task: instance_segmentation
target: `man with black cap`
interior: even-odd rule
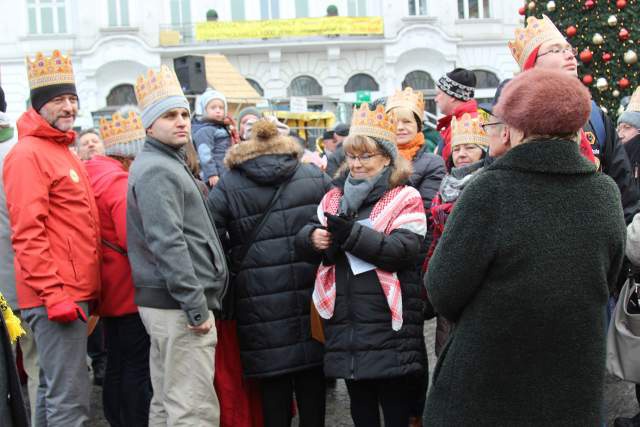
[[[332,178],[345,160],[344,150],[342,146],[342,142],[349,135],[349,124],[339,123],[334,128],[333,133],[334,131],[335,148],[333,152],[328,156],[326,173]]]
[[[436,150],[436,154],[440,154],[443,158],[448,168],[452,167],[451,156],[451,130],[450,126],[452,118],[461,119],[462,115],[468,113],[473,117],[477,117],[477,102],[473,99],[476,85],[476,79],[475,75],[472,71],[462,68],[457,68],[444,75],[436,82],[437,90],[435,101],[440,111],[445,115],[437,121],[437,129],[441,134],[443,140],[440,146]]]
[[[98,297],[100,289],[100,242],[99,217],[92,189],[82,162],[69,149],[76,136],[72,128],[79,107],[71,59],[55,50],[50,58],[38,53],[33,61],[27,58],[28,72],[32,107],[17,121],[19,140],[4,161],[3,176],[15,255],[17,298],[22,317],[33,330],[40,366],[40,385],[37,396],[35,425],[74,427],[86,427],[89,417],[90,384],[86,361],[87,331],[86,321],[90,307]]]

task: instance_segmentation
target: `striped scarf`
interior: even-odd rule
[[[387,191],[374,206],[369,218],[373,229],[387,235],[397,229],[406,229],[422,236],[426,235],[426,217],[421,196],[416,189],[406,186],[400,186]],[[313,295],[313,302],[320,316],[325,319],[329,319],[333,316],[336,296],[336,278],[335,265],[327,266],[320,264],[317,272]],[[396,272],[387,272],[376,267],[375,271],[391,312],[391,326],[394,331],[400,330],[403,322],[402,313],[402,299],[400,282]],[[327,226],[324,213],[337,214],[342,194],[340,189],[334,188],[324,196],[317,209],[317,215],[322,225]]]

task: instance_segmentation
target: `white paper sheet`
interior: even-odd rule
[[[348,252],[345,252],[351,268],[353,274],[357,275],[376,269],[376,266],[363,260]],[[371,220],[367,218],[356,222],[360,224],[367,227],[372,228]]]

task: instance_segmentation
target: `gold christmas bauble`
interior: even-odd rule
[[[530,1],[527,6],[530,11],[534,11],[536,7],[536,5],[535,1]]]
[[[614,27],[617,25],[618,21],[616,15],[612,15],[608,18],[607,23],[610,27]]]
[[[629,50],[624,53],[623,59],[625,63],[630,65],[634,64],[638,62],[638,56],[636,52],[632,50]]]
[[[599,33],[595,33],[592,38],[592,41],[594,45],[601,45],[604,43],[604,39],[602,35]]]
[[[554,12],[556,9],[556,5],[555,1],[549,1],[546,6],[547,10],[550,12]]]
[[[612,94],[613,96],[617,98],[618,96],[619,98],[620,94],[619,89],[618,91],[617,89],[613,91]]]
[[[603,77],[601,77],[597,79],[596,83],[596,87],[600,92],[607,90],[609,85],[607,79]]]

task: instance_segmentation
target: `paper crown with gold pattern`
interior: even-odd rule
[[[395,144],[396,140],[396,132],[397,124],[395,114],[392,112],[386,114],[383,105],[379,104],[374,111],[370,110],[367,103],[362,103],[359,108],[354,107],[353,115],[349,132],[349,136],[357,135],[367,136],[384,140],[389,141]]]
[[[139,153],[143,146],[146,135],[140,116],[136,111],[130,111],[124,115],[118,112],[112,115],[111,120],[107,120],[105,117],[100,118],[100,134],[105,147],[105,154],[112,156],[130,157],[134,157]]]
[[[424,114],[424,98],[422,92],[416,91],[407,86],[404,90],[398,91],[388,98],[385,109],[386,113],[395,108],[406,108],[415,114],[420,121],[422,121]]]
[[[164,65],[157,72],[150,68],[146,74],[138,77],[135,86],[135,93],[138,104],[142,112],[142,123],[145,129],[151,126],[155,120],[161,116],[164,112],[176,108],[185,108],[189,111],[189,104],[185,97],[180,84],[174,71]]]
[[[72,63],[70,57],[62,55],[59,50],[54,50],[50,57],[46,56],[41,52],[37,52],[33,60],[26,56],[28,78],[30,89],[30,95],[31,103],[35,110],[39,110],[42,106],[55,97],[66,94],[77,95]]]
[[[482,128],[480,119],[471,117],[471,114],[465,113],[459,120],[454,116],[451,123],[452,136],[451,137],[451,146],[467,144],[473,144],[485,147],[489,147],[489,140],[488,136]]]
[[[566,43],[566,39],[549,18],[544,14],[541,19],[530,16],[527,20],[526,28],[519,28],[515,30],[515,40],[507,42],[514,58],[518,63],[522,71],[527,60],[533,51],[542,44],[549,41],[557,41],[561,43]]]
[[[640,85],[634,92],[631,97],[629,103],[626,108],[625,111],[631,111],[640,112]]]

